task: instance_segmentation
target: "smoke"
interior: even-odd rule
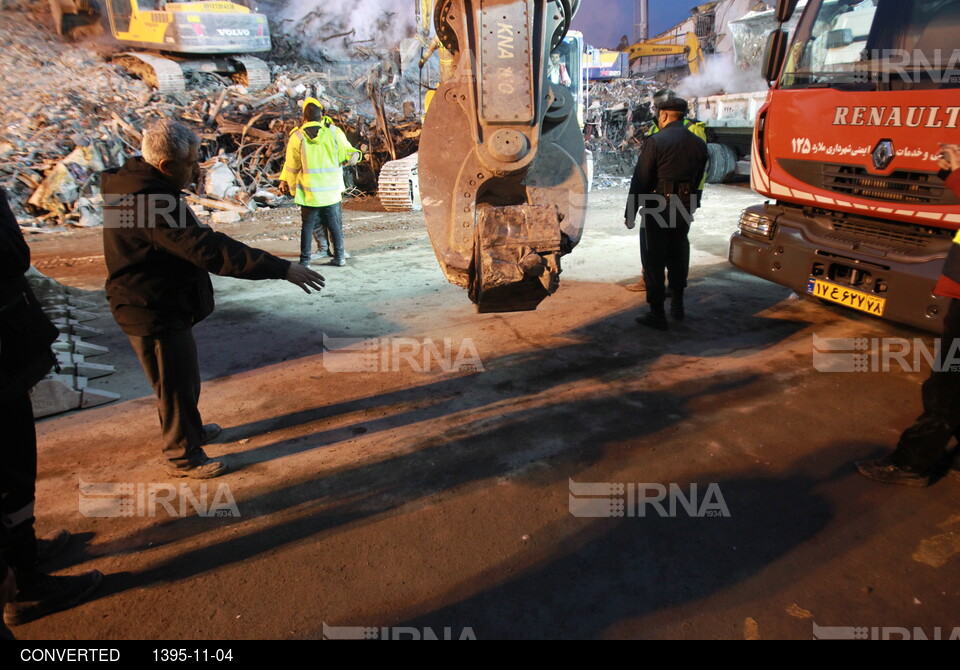
[[[768,86],[760,73],[758,64],[747,67],[737,65],[731,55],[718,55],[709,57],[703,70],[697,75],[691,75],[682,80],[676,89],[679,97],[688,98],[724,94],[745,93],[757,91],[766,91]]]
[[[286,19],[293,23],[285,23],[287,31],[293,26],[304,34],[306,47],[324,48],[339,47],[348,48],[358,42],[365,42],[369,46],[379,49],[389,49],[397,46],[401,40],[416,35],[415,1],[409,0],[354,0],[348,3],[319,3],[314,0],[282,0],[269,3],[274,9],[268,13],[275,21]],[[313,45],[309,43],[312,38],[320,43]]]

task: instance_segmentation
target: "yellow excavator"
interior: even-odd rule
[[[79,40],[107,33],[122,46],[151,51],[127,51],[112,58],[164,94],[185,90],[184,71],[212,72],[229,75],[252,90],[259,90],[270,84],[270,73],[266,63],[250,54],[269,51],[272,45],[266,17],[241,4],[219,0],[206,0],[195,2],[167,2],[163,0],[49,0],[57,33],[69,40]]]
[[[704,57],[700,41],[694,33],[689,32],[684,36],[685,44],[663,44],[675,40],[679,37],[674,35],[636,43],[623,50],[628,54],[628,58],[631,63],[640,58],[646,57],[678,55],[685,54],[691,74],[698,75],[704,67]]]

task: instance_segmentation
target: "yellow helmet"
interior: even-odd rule
[[[302,110],[305,111],[308,105],[314,105],[320,108],[321,112],[325,110],[324,105],[317,99],[313,97],[307,97],[303,103]]]

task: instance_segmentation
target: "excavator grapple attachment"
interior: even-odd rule
[[[573,249],[580,240],[586,211],[586,156],[573,93],[565,85],[549,83],[550,51],[562,41],[578,3],[567,0],[446,0],[437,5],[433,19],[448,63],[424,121],[419,156],[420,188],[427,226],[438,260],[449,281],[467,288],[480,313],[531,310],[559,287],[560,257]]]

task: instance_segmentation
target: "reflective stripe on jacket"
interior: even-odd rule
[[[345,188],[343,179],[342,166],[353,153],[360,153],[349,142],[342,130],[334,125],[328,116],[319,122],[307,122],[292,132],[287,148],[285,164],[280,178],[288,183],[295,194],[295,200],[298,205],[314,207],[330,206],[341,201],[341,195]],[[317,127],[317,133],[313,138],[306,130]]]

